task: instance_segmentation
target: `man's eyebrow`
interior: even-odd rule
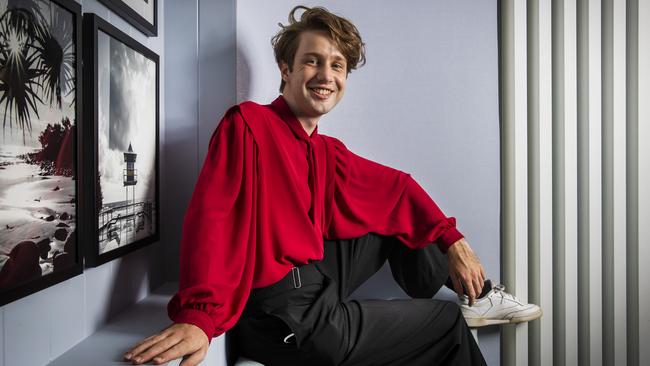
[[[303,58],[305,56],[311,56],[322,57],[323,55],[319,53],[315,52],[307,52],[303,54]],[[345,58],[339,55],[336,55],[332,57],[335,59],[345,61]]]

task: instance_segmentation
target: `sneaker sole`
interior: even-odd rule
[[[541,309],[537,312],[518,318],[514,318],[510,320],[482,318],[467,318],[465,319],[469,328],[476,328],[494,325],[512,324],[516,324],[530,321],[535,320],[541,317],[543,313]]]
[[[532,314],[518,318],[515,318],[511,319],[510,324],[515,324],[535,320],[541,317],[543,313],[541,309],[538,310],[538,311]]]
[[[491,319],[485,318],[467,318],[465,319],[469,328],[476,328],[488,326],[493,325],[508,324],[511,322],[508,320]]]

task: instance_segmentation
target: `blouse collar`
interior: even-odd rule
[[[318,126],[316,126],[311,135],[311,136],[307,134],[302,125],[295,115],[282,95],[279,95],[271,104],[271,106],[281,119],[287,123],[292,130],[295,135],[300,139],[309,140],[317,136],[318,132]]]

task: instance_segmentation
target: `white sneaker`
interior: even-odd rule
[[[499,324],[511,324],[530,321],[537,319],[542,316],[542,311],[539,306],[522,302],[513,295],[505,292],[505,286],[500,284],[496,284],[489,293],[479,299],[475,300],[472,306],[469,305],[469,298],[465,295],[459,297],[460,307],[468,325],[471,328]]]

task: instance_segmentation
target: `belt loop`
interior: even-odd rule
[[[292,271],[292,275],[294,284],[294,288],[301,288],[302,284],[301,285],[300,271],[298,267],[293,267],[291,271]]]

